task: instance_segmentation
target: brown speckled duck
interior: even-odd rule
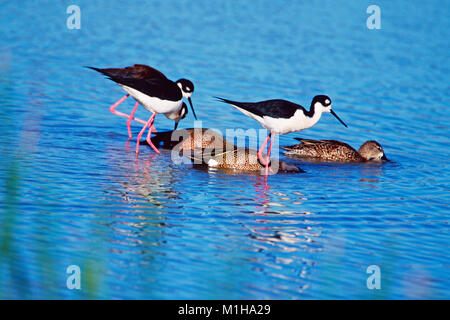
[[[378,142],[371,140],[364,143],[357,151],[349,145],[343,142],[334,140],[316,140],[295,138],[302,143],[290,146],[282,147],[285,151],[285,155],[290,157],[301,158],[308,160],[336,162],[362,162],[387,160],[383,148]]]
[[[265,166],[261,164],[257,155],[257,150],[242,147],[238,147],[227,141],[219,132],[209,129],[203,128],[191,129],[186,129],[164,132],[157,132],[152,139],[156,145],[166,149],[177,150],[193,161],[194,165],[229,170],[237,171],[256,172],[261,170],[264,171]],[[282,161],[273,160],[270,165],[274,172],[304,172],[300,168]]]
[[[173,149],[176,147],[179,151],[188,150],[192,151],[197,148],[221,148],[226,149],[227,145],[231,146],[235,145],[226,141],[220,133],[211,129],[203,128],[191,128],[189,129],[182,129],[178,130],[154,133],[154,137],[155,145],[159,146],[164,149]]]
[[[210,168],[215,168],[227,170],[245,171],[264,172],[265,166],[260,161],[257,155],[257,150],[241,147],[233,146],[233,148],[228,150],[220,149],[214,149],[208,148],[196,149],[191,153],[186,156],[191,159],[195,165],[200,165],[207,166]],[[304,172],[296,166],[289,164],[284,161],[278,161],[274,159],[270,161],[269,166],[272,170],[272,172]]]

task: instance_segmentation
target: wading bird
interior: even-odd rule
[[[128,93],[110,107],[110,111],[117,115],[126,117],[129,137],[132,138],[130,125],[132,120],[145,124],[138,136],[136,148],[136,156],[139,152],[140,139],[148,126],[149,130],[146,141],[158,153],[158,149],[153,145],[150,138],[152,131],[156,131],[153,125],[156,114],[161,113],[171,120],[175,120],[175,129],[177,128],[179,121],[185,117],[187,113],[187,105],[182,101],[183,97],[187,98],[191,107],[195,119],[197,119],[191,100],[191,96],[194,90],[194,86],[192,82],[183,78],[176,81],[172,81],[159,71],[151,67],[144,65],[137,64],[124,68],[108,68],[104,69],[88,67],[105,75],[124,89]],[[125,114],[114,109],[125,100],[130,95],[137,101],[130,115]],[[138,104],[140,104],[152,114],[148,121],[144,121],[134,117]]]
[[[227,103],[231,105],[244,114],[258,121],[264,128],[268,129],[270,133],[257,154],[259,159],[266,166],[266,175],[268,174],[269,166],[269,159],[273,140],[276,134],[284,134],[303,130],[314,126],[320,119],[323,112],[327,112],[333,114],[346,128],[347,126],[336,114],[332,109],[331,104],[331,99],[325,95],[318,95],[313,98],[309,111],[300,105],[281,99],[261,101],[262,102],[239,102],[217,97],[219,101]],[[270,139],[271,140],[269,146],[266,159],[262,159],[262,152]]]

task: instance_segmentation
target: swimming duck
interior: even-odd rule
[[[223,138],[222,134],[214,130],[205,128],[191,128],[189,129],[185,129],[161,132],[156,132],[154,139],[156,145],[164,149],[173,149],[176,147],[179,151],[188,150],[192,151],[197,148],[217,148],[226,149],[227,146],[231,146],[235,145],[230,143]]]
[[[186,129],[164,132],[156,132],[154,138],[154,143],[162,148],[176,150],[193,161],[195,166],[207,166],[213,168],[241,171],[260,171],[264,172],[265,165],[260,162],[257,154],[257,150],[243,147],[238,147],[232,143],[228,142],[219,132],[209,129],[203,128],[190,129]],[[274,172],[303,172],[300,168],[282,161],[272,160],[270,165]]]
[[[378,142],[371,140],[364,143],[357,151],[349,145],[343,142],[334,140],[316,140],[296,138],[300,143],[295,145],[283,147],[286,156],[305,158],[322,161],[341,162],[357,162],[378,161],[387,160],[386,156],[382,147]]]
[[[244,147],[233,146],[231,150],[222,149],[200,148],[194,149],[191,153],[186,155],[189,158],[194,162],[194,165],[207,166],[210,168],[215,168],[228,170],[247,171],[260,171],[263,173],[265,168],[265,164],[262,164],[257,154],[257,150]],[[278,161],[274,159],[270,161],[269,166],[272,170],[272,172],[302,172],[304,171],[294,165],[289,164],[284,161]]]

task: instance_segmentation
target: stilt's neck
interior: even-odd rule
[[[313,126],[320,120],[322,113],[322,108],[317,108],[312,104],[311,103],[310,109],[306,114],[306,115],[308,119],[308,127],[312,127]]]
[[[310,110],[305,114],[309,117],[312,118],[314,116],[315,112],[315,106],[312,104],[311,103]]]

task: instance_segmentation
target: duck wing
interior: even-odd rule
[[[346,143],[335,140],[318,140],[295,138],[302,143],[290,146],[282,147],[286,152],[287,155],[293,155],[303,157],[315,158],[320,160],[344,162],[351,161],[362,161],[362,158],[356,150]]]

